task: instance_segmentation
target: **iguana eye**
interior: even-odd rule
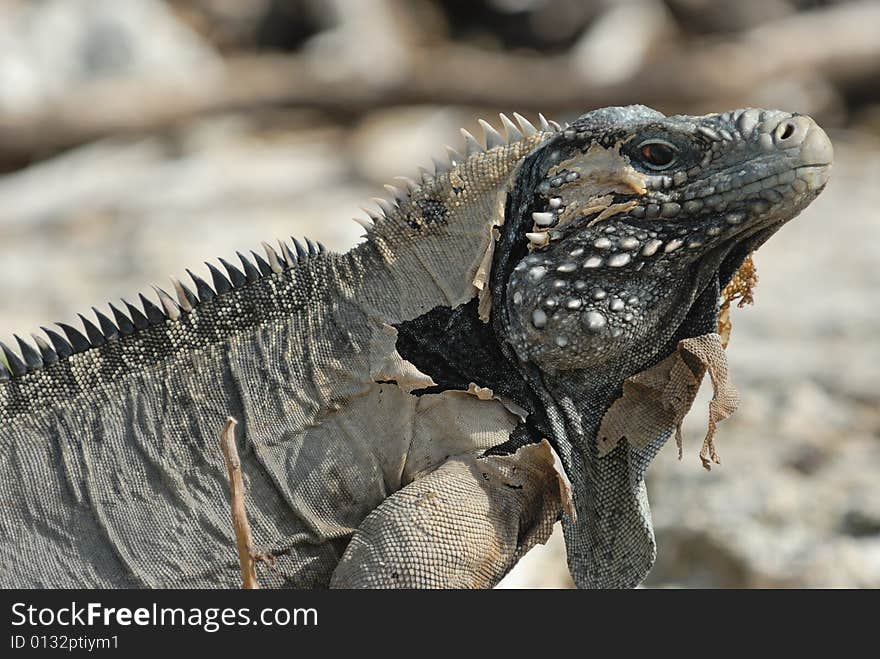
[[[677,150],[675,146],[665,141],[654,140],[644,142],[639,145],[639,152],[646,165],[651,168],[657,170],[663,170],[673,165],[677,159]]]

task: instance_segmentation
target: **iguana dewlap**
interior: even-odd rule
[[[648,573],[656,552],[643,478],[649,462],[679,424],[706,369],[717,388],[712,424],[735,406],[717,331],[720,293],[746,257],[815,198],[827,182],[833,153],[826,134],[809,117],[753,108],[696,117],[667,117],[642,105],[595,110],[564,127],[503,119],[506,138],[485,123],[486,147],[466,133],[467,151],[393,193],[368,225],[367,241],[343,255],[295,242],[210,269],[210,284],[194,274],[192,288],[176,281],[174,297],[157,288],[158,299],[99,312],[80,329],[65,325],[13,350],[3,345],[0,366],[0,586],[182,587],[239,585],[239,575],[219,433],[227,415],[239,419],[238,442],[247,493],[246,507],[258,549],[275,557],[274,569],[259,572],[264,586],[492,587],[562,517],[572,577],[582,587],[634,587]]]

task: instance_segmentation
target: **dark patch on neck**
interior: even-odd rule
[[[416,396],[439,393],[449,390],[466,391],[471,383],[490,388],[497,395],[510,399],[529,413],[526,421],[518,424],[507,441],[489,450],[486,454],[507,455],[528,444],[539,442],[547,434],[540,429],[544,424],[544,413],[539,401],[525,379],[516,363],[512,362],[495,335],[492,326],[479,320],[477,298],[454,308],[439,306],[412,320],[395,325],[398,332],[396,347],[399,354],[433,379],[436,386],[411,391]]]
[[[521,364],[511,348],[497,337],[504,335],[504,303],[506,283],[515,264],[526,254],[524,234],[528,230],[525,218],[530,218],[530,208],[535,205],[536,191],[549,166],[544,155],[546,147],[542,147],[523,161],[512,189],[506,200],[505,220],[495,247],[490,279],[492,306],[492,322],[487,324],[479,319],[477,297],[455,308],[439,306],[412,320],[395,325],[398,332],[397,347],[398,353],[432,378],[438,386],[414,391],[416,395],[453,389],[466,390],[471,382],[492,389],[495,393],[509,398],[530,412],[535,412],[537,400],[523,375]],[[438,209],[430,205],[421,209],[436,213]]]
[[[433,379],[437,386],[414,390],[413,395],[437,393],[447,390],[467,390],[471,383],[490,388],[497,394],[509,398],[530,411],[531,404],[528,390],[517,371],[504,354],[491,327],[479,319],[476,297],[467,303],[454,308],[439,306],[414,319],[394,325],[398,332],[396,347],[399,354]]]

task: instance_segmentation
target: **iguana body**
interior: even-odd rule
[[[623,381],[676,359],[701,376],[699,361],[675,346],[715,333],[719,292],[745,256],[814,198],[825,183],[832,152],[826,136],[809,118],[753,110],[702,117],[665,117],[642,106],[594,111],[563,130],[506,122],[508,141],[488,130],[486,151],[470,138],[467,152],[388,203],[363,244],[343,255],[290,247],[213,274],[213,288],[195,278],[196,294],[177,286],[177,302],[160,293],[160,303],[85,325],[86,337],[71,328],[19,356],[4,347],[12,372],[0,371],[0,586],[232,586],[238,583],[225,471],[217,439],[224,418],[236,416],[251,522],[257,547],[276,556],[276,570],[260,573],[268,584],[299,586],[491,586],[536,542],[544,542],[562,507],[570,567],[579,586],[633,586],[643,578],[653,561],[654,545],[642,478],[646,465],[681,420],[660,397],[639,437],[601,437],[602,418],[616,400],[628,401]],[[572,487],[571,494],[552,466],[557,453]]]

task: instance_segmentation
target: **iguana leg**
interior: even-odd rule
[[[432,472],[414,481],[388,498],[367,517],[355,533],[331,580],[331,588],[485,588],[494,586],[530,548],[547,540],[554,524],[570,497],[567,481],[547,440],[521,448],[515,455],[478,458],[470,454],[451,457]]]

